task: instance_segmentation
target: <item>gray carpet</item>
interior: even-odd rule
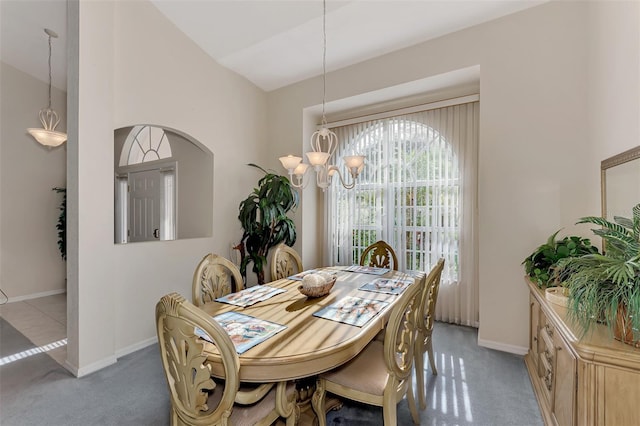
[[[420,413],[421,425],[533,426],[544,425],[522,357],[477,346],[477,329],[436,322],[433,335],[436,361],[437,375],[427,374],[427,409]],[[338,426],[383,425],[381,409],[346,401],[341,410],[327,414],[328,425]],[[406,399],[398,405],[398,425],[413,425]],[[425,360],[425,368],[429,369],[429,362]]]
[[[169,397],[157,346],[153,345],[121,358],[115,364],[78,380],[45,353],[21,359],[0,367],[0,425],[5,426],[47,425],[52,426],[131,425],[169,425]],[[2,356],[20,352],[35,346],[5,321],[0,318],[0,344]]]
[[[5,426],[49,425],[53,426],[154,425],[169,425],[169,398],[157,347],[153,345],[117,360],[116,364],[86,377],[76,379],[45,354],[39,354],[0,366],[0,425]],[[477,346],[477,330],[437,322],[434,334],[434,345],[437,356],[438,376],[429,376],[427,384],[429,397],[428,408],[421,413],[421,425],[537,426],[543,424],[522,358]],[[328,414],[327,421],[329,425],[351,426],[382,425],[381,409],[346,401],[342,409]],[[2,357],[23,351],[34,346],[22,335],[0,318],[0,353]],[[398,425],[412,425],[406,400],[398,406]]]

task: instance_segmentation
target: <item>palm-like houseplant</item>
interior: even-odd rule
[[[261,167],[254,164],[248,164],[263,171],[265,175],[258,181],[258,188],[254,188],[247,198],[240,203],[238,217],[244,230],[241,241],[236,247],[241,253],[240,273],[246,280],[248,263],[253,262],[253,272],[257,274],[258,284],[265,284],[264,269],[267,263],[267,256],[270,248],[282,242],[290,246],[294,244],[296,240],[295,222],[286,215],[298,205],[298,193],[292,189],[288,178],[273,173],[269,173]]]
[[[615,217],[613,222],[601,217],[584,217],[577,223],[592,223],[602,228],[591,230],[604,240],[604,254],[591,254],[581,257],[564,259],[557,263],[565,285],[569,290],[569,301],[568,308],[569,316],[578,323],[586,334],[597,320],[603,322],[613,329],[617,338],[631,344],[640,344],[639,332],[640,328],[640,203],[633,208],[633,218]]]

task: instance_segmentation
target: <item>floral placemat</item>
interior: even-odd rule
[[[377,278],[372,281],[365,284],[358,289],[360,290],[371,291],[373,292],[398,295],[411,285],[413,281],[400,279]]]
[[[387,268],[382,268],[367,266],[356,265],[352,265],[345,268],[344,270],[350,272],[369,274],[376,275],[383,275],[391,270]]]
[[[263,285],[257,285],[245,289],[238,292],[229,294],[216,299],[215,300],[219,302],[231,304],[242,307],[249,306],[268,299],[278,294],[285,292],[286,290],[274,287]]]
[[[221,325],[229,335],[239,355],[258,344],[266,340],[286,328],[286,326],[260,319],[244,314],[236,312],[227,312],[213,317],[213,319]],[[212,338],[201,329],[196,327],[194,333],[203,339],[213,343]]]
[[[330,320],[344,323],[360,327],[364,325],[386,307],[390,303],[383,301],[373,300],[350,296],[346,296],[335,303],[324,308],[313,314],[314,316]]]

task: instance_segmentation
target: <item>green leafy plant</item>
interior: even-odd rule
[[[633,218],[615,217],[613,223],[601,217],[585,217],[580,219],[578,223],[591,223],[602,227],[591,231],[603,239],[604,245],[604,253],[587,255],[579,258],[565,259],[559,263],[560,274],[569,290],[568,314],[582,327],[585,333],[592,327],[596,320],[603,322],[613,329],[619,320],[622,311],[622,327],[628,332],[635,330],[637,335],[640,328],[640,203],[633,208]]]
[[[55,187],[51,189],[58,193],[63,194],[62,200],[59,206],[59,211],[60,211],[58,219],[56,226],[58,238],[57,242],[59,250],[63,259],[66,260],[66,188]]]
[[[556,237],[560,230],[558,230],[548,238],[546,243],[540,246],[521,263],[525,266],[525,271],[532,281],[542,288],[552,285],[556,279],[555,272],[556,266],[559,260],[570,257],[578,257],[590,254],[598,253],[598,248],[592,245],[589,239],[578,237],[580,236],[568,236],[556,241]]]
[[[267,171],[261,167],[254,164],[247,165],[257,168],[266,174],[258,182],[258,187],[253,190],[246,199],[240,203],[238,218],[244,230],[241,241],[235,248],[239,250],[241,255],[240,272],[246,280],[248,263],[253,262],[253,271],[257,276],[259,284],[264,284],[265,280],[264,273],[269,249],[282,242],[290,246],[296,242],[296,231],[294,221],[286,215],[298,206],[298,193],[293,190],[288,178]]]

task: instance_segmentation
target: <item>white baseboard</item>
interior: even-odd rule
[[[79,369],[77,367],[70,364],[66,360],[64,367],[74,375],[79,378],[97,371],[116,363],[119,358],[151,345],[157,343],[157,337],[153,337],[117,351],[115,355],[106,358]]]
[[[73,366],[66,361],[65,362],[65,367],[74,375],[79,378],[95,372],[104,368],[110,365],[115,364],[117,360],[115,356],[111,356],[98,361],[84,367],[78,369],[76,366]]]
[[[8,298],[7,303],[17,302],[32,299],[66,293],[66,289],[60,289],[44,292],[21,296],[13,297]]]
[[[77,375],[78,370],[77,367],[74,366],[70,364],[69,363],[66,359],[63,366],[76,377],[78,377],[78,373]]]
[[[529,348],[515,345],[511,345],[499,342],[485,340],[483,339],[478,339],[478,346],[484,347],[501,351],[518,355],[525,355],[528,353],[528,349]]]
[[[129,346],[116,351],[116,357],[119,358],[149,346],[157,343],[157,336],[150,338]]]

